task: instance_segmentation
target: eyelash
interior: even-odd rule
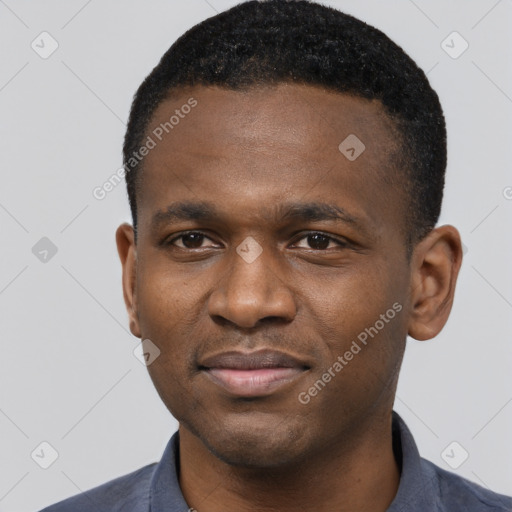
[[[295,244],[309,236],[315,235],[319,235],[328,239],[330,244],[331,241],[336,243],[340,248],[347,248],[349,245],[349,243],[341,239],[336,238],[331,235],[328,235],[320,231],[310,231],[302,235],[293,242]],[[164,241],[164,245],[169,246],[173,246],[179,249],[191,251],[201,249],[203,248],[190,249],[185,247],[179,247],[174,245],[174,242],[188,235],[192,234],[196,234],[201,235],[207,239],[213,242],[213,241],[207,234],[200,231],[188,231],[180,234],[167,241]],[[316,249],[310,248],[310,250],[325,252],[330,249]]]

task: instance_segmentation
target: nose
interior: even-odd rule
[[[278,267],[269,249],[264,249],[256,259],[245,259],[238,253],[234,251],[229,257],[225,274],[220,278],[214,291],[210,296],[208,304],[209,316],[217,320],[221,319],[242,328],[252,328],[271,319],[276,321],[289,322],[295,317],[297,310],[293,292],[285,283],[285,277]]]

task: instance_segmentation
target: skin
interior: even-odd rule
[[[240,91],[198,86],[177,91],[157,109],[150,128],[164,122],[192,96],[199,104],[145,157],[142,186],[138,196],[138,240],[129,224],[122,224],[115,235],[123,270],[123,288],[132,334],[157,344],[162,354],[147,368],[159,394],[180,425],[180,484],[187,503],[200,512],[267,511],[326,510],[384,512],[395,497],[400,478],[391,443],[391,412],[407,334],[419,340],[431,339],[443,328],[450,311],[462,255],[460,236],[453,226],[439,226],[414,246],[410,260],[406,257],[403,187],[392,186],[390,176],[399,176],[391,164],[392,152],[399,150],[396,133],[381,104],[304,85],[283,84]],[[307,369],[269,395],[249,399],[233,396],[198,369],[203,358],[229,350],[249,351],[262,348],[279,349],[303,361]],[[396,302],[403,307],[307,405],[298,400],[349,347],[363,330],[373,325]],[[323,203],[337,207],[360,220],[358,224],[325,218],[316,219],[282,215],[289,203]],[[218,213],[202,219],[173,219],[153,227],[153,215],[181,202],[209,203]],[[349,134],[356,134],[367,148],[355,161],[348,161],[337,148]],[[263,251],[249,264],[235,250],[250,235]],[[190,230],[200,234],[177,238]]]

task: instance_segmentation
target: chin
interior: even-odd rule
[[[211,453],[227,464],[232,466],[250,468],[277,468],[287,466],[296,462],[303,457],[306,450],[306,427],[302,424],[292,424],[288,419],[284,419],[281,424],[273,418],[267,418],[257,421],[253,418],[234,419],[218,422],[214,425],[206,425],[202,428],[191,428],[186,425],[203,443]]]

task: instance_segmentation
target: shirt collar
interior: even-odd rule
[[[400,481],[398,491],[387,512],[404,512],[410,510],[430,510],[437,501],[439,493],[435,483],[436,475],[423,466],[414,438],[405,423],[399,415],[393,411],[392,423],[393,439],[393,449],[401,471]],[[185,501],[180,488],[177,469],[179,460],[179,435],[177,431],[171,438],[167,445],[161,460],[156,467],[151,483],[150,496],[150,512],[189,512],[189,507]]]
[[[393,413],[392,427],[393,433],[393,447],[396,459],[401,467],[401,474],[399,486],[396,496],[386,512],[397,512],[415,510],[437,510],[432,506],[438,502],[439,491],[437,487],[437,477],[435,472],[424,466],[412,434],[403,420],[394,410]]]
[[[161,459],[156,468],[151,482],[150,491],[150,512],[189,512],[189,507],[185,501],[179,485],[178,471],[179,455],[179,432],[176,432],[171,438],[168,443]]]

